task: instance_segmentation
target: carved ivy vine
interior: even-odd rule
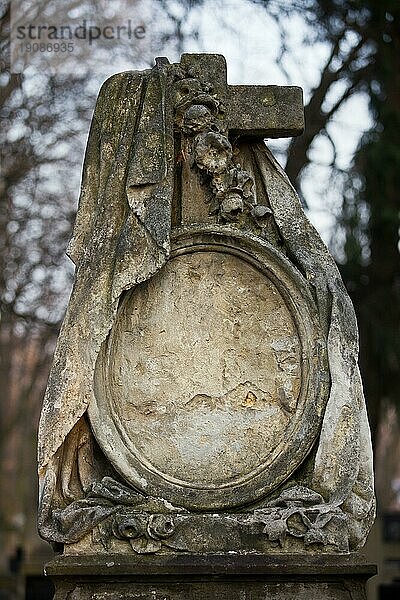
[[[268,503],[265,508],[254,510],[254,516],[265,524],[263,531],[268,537],[269,541],[276,542],[282,547],[287,537],[301,538],[306,547],[313,544],[328,545],[332,546],[339,552],[349,552],[348,529],[348,517],[338,505],[326,503],[320,494],[303,486],[294,486],[283,491],[278,498]]]
[[[139,554],[157,553],[164,545],[171,548],[191,550],[191,522],[189,513],[183,509],[166,505],[162,499],[150,497],[136,491],[109,477],[104,477],[101,481],[93,484],[84,498],[75,501],[62,509],[55,510],[52,516],[53,538],[68,543],[75,543],[91,532],[94,543],[102,544],[105,549],[109,550],[115,538],[129,543],[133,551]],[[262,526],[271,546],[277,545],[284,546],[286,541],[291,537],[299,538],[306,548],[315,544],[332,547],[338,552],[348,552],[348,516],[337,506],[325,503],[322,496],[310,489],[300,486],[295,486],[283,491],[278,498],[267,503],[264,508],[256,509],[252,513],[237,515],[239,526],[249,527],[249,532]],[[182,547],[174,541],[175,534],[186,541]],[[228,522],[235,517],[235,513],[228,515],[221,515],[222,521],[226,517]]]

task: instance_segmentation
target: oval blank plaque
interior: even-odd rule
[[[321,395],[323,387],[316,379],[315,366],[310,358],[321,355],[318,331],[309,310],[298,312],[295,295],[303,294],[302,304],[312,306],[307,294],[270,255],[264,263],[237,249],[208,243],[203,246],[181,247],[155,276],[127,293],[119,308],[115,324],[99,355],[95,375],[96,402],[88,410],[97,441],[118,471],[134,486],[181,506],[209,509],[239,505],[256,499],[289,475],[304,457],[314,440],[319,423],[319,409],[315,397],[315,383]],[[306,423],[308,402],[314,402],[312,425]]]

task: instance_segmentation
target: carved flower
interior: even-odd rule
[[[193,106],[201,106],[205,108],[215,117],[218,112],[220,103],[216,98],[208,93],[197,79],[185,78],[175,83],[174,90],[175,118],[175,122],[179,127],[183,127],[183,121],[185,113]],[[204,129],[200,129],[197,131],[201,131]]]
[[[220,173],[227,169],[232,156],[232,148],[228,139],[224,136],[218,133],[212,132],[209,132],[198,135],[196,139],[195,154],[195,160],[197,165],[200,169],[204,169],[211,173]]]
[[[186,133],[193,134],[198,133],[205,130],[209,128],[213,120],[213,116],[210,110],[206,106],[198,104],[196,104],[189,107],[186,111],[184,115],[183,122],[183,129]]]
[[[165,539],[169,537],[173,534],[175,529],[175,525],[172,517],[165,515],[151,515],[147,527],[147,532],[150,537],[156,540],[161,539]]]
[[[234,192],[229,192],[226,196],[222,201],[220,207],[220,212],[222,217],[228,220],[233,220],[237,219],[239,215],[243,212],[244,207],[242,197],[238,193]]]
[[[231,182],[230,171],[217,174],[215,173],[212,178],[212,188],[214,193],[217,198],[223,198],[231,186]]]
[[[146,531],[146,520],[142,517],[138,515],[128,514],[124,512],[120,512],[115,515],[112,528],[115,536],[120,539],[134,539],[144,535]]]
[[[241,168],[240,164],[237,164],[235,168],[232,171],[232,186],[240,190],[244,198],[250,198],[252,195],[252,191],[254,182],[252,178],[249,173]]]
[[[202,93],[201,85],[199,81],[195,79],[191,78],[185,78],[175,84],[174,92],[175,94],[174,102],[176,107],[182,103],[192,102],[194,98]]]

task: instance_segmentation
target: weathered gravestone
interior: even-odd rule
[[[301,89],[292,87],[227,85],[225,59],[217,55],[184,55],[178,65],[159,58],[152,70],[119,74],[106,81],[99,95],[88,140],[79,209],[69,253],[76,265],[75,283],[59,340],[42,413],[39,444],[41,492],[39,518],[40,533],[61,553],[46,569],[56,582],[56,598],[87,599],[301,598],[363,599],[365,581],[373,571],[354,554],[363,545],[374,518],[373,474],[369,431],[357,362],[358,342],[354,311],[332,257],[304,215],[296,193],[264,143],[262,138],[300,135],[304,127]]]

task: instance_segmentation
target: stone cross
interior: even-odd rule
[[[210,54],[184,54],[181,59],[180,66],[185,74],[205,82],[210,94],[218,99],[222,104],[219,109],[222,127],[226,135],[233,143],[253,138],[276,138],[298,136],[304,131],[304,114],[301,88],[295,86],[227,85],[227,68],[225,59],[222,55]],[[180,184],[181,194],[178,213],[183,224],[215,221],[206,201],[204,188],[195,172],[193,173],[191,156],[193,147],[190,137],[181,136],[178,146],[181,150],[181,159]],[[156,59],[163,62],[168,59]]]
[[[205,76],[216,93],[225,100],[226,120],[227,127],[231,135],[235,135],[268,138],[278,138],[298,136],[304,132],[304,115],[302,93],[302,89],[296,86],[258,85],[227,85],[227,70],[225,58],[221,55],[211,54],[184,54],[181,59],[181,65],[187,69],[192,68]]]

